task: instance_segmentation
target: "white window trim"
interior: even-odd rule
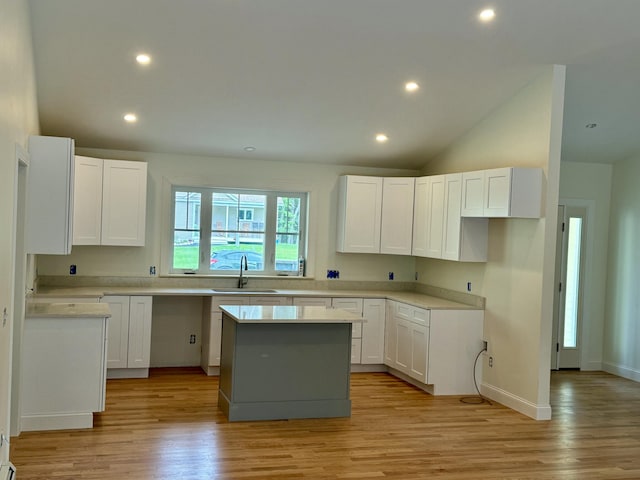
[[[247,189],[240,188],[191,186],[183,184],[168,184],[170,193],[169,204],[170,218],[165,237],[167,242],[166,254],[167,262],[164,274],[173,275],[192,274],[196,276],[212,277],[217,276],[237,276],[238,272],[234,270],[226,271],[210,271],[210,236],[204,232],[211,232],[212,206],[211,200],[213,193],[235,193],[261,195],[267,196],[266,213],[265,217],[264,270],[243,272],[248,276],[297,276],[299,271],[275,270],[275,244],[277,221],[277,197],[299,197],[301,201],[300,214],[300,223],[301,227],[299,241],[301,256],[309,256],[308,240],[309,234],[309,199],[312,193],[300,191],[296,192],[291,191]],[[201,201],[199,266],[198,270],[173,268],[173,238],[175,222],[175,210],[174,199],[176,190],[183,190],[201,193]]]

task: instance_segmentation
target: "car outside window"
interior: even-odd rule
[[[307,192],[284,192],[173,186],[172,191],[172,207],[173,242],[171,250],[171,273],[193,273],[209,275],[237,275],[243,254],[247,258],[248,274],[274,275],[279,274],[298,275],[298,259],[306,257],[306,230]]]

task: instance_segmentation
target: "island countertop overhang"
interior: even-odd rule
[[[358,315],[341,308],[330,308],[322,306],[257,305],[221,305],[220,310],[239,323],[350,323],[363,322],[363,318]]]

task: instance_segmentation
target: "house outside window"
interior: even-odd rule
[[[173,186],[172,190],[173,240],[170,273],[194,273],[208,275],[237,275],[242,255],[246,256],[249,270],[248,274],[276,275],[285,273],[291,275],[297,275],[299,258],[306,256],[306,232],[307,192],[284,192]]]

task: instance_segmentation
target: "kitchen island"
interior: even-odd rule
[[[314,306],[222,306],[222,339],[218,404],[230,421],[304,418],[349,417],[351,412],[351,402],[349,397],[352,323],[362,321],[362,317],[345,310]]]

